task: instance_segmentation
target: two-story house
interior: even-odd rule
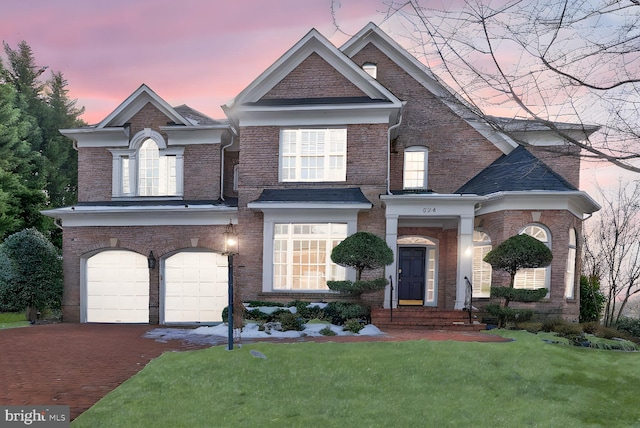
[[[329,300],[340,297],[327,289],[326,280],[352,278],[355,274],[330,262],[331,249],[349,235],[363,229],[384,237],[395,254],[395,261],[383,272],[396,286],[368,297],[376,307],[422,306],[445,310],[463,309],[467,276],[472,281],[477,303],[488,297],[490,284],[504,284],[508,279],[481,260],[491,248],[517,233],[527,233],[548,244],[554,255],[552,266],[519,272],[516,287],[550,289],[547,297],[535,309],[549,316],[578,319],[578,255],[583,219],[600,208],[586,193],[578,190],[580,163],[577,149],[530,122],[504,119],[506,128],[528,145],[522,146],[481,119],[436,80],[427,68],[378,28],[370,23],[339,49],[313,29],[223,108],[228,120],[215,121],[185,106],[171,107],[144,84],[103,121],[92,127],[60,131],[73,140],[79,156],[79,202],[74,206],[45,212],[62,221],[65,283],[63,309],[64,321],[169,323],[218,322],[227,300],[227,258],[222,255],[224,228],[232,221],[239,234],[239,253],[235,258],[234,280],[237,300]],[[576,138],[584,138],[596,129],[559,123]]]

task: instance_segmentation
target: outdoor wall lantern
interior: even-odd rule
[[[233,290],[233,256],[238,253],[238,235],[235,227],[231,221],[230,221],[225,230],[223,235],[224,241],[224,254],[226,254],[228,258],[228,346],[227,350],[233,350]]]
[[[148,256],[147,258],[148,264],[148,268],[150,269],[154,269],[156,265],[156,260],[154,256],[153,251],[151,251]]]

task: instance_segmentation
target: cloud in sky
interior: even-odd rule
[[[141,84],[145,83],[172,105],[186,104],[216,118],[224,116],[219,107],[231,99],[313,27],[339,45],[347,39],[332,25],[331,0],[239,0],[220,2],[205,0],[184,0],[179,2],[164,0],[118,0],[85,2],[72,0],[31,0],[4,5],[0,21],[0,37],[14,49],[22,39],[32,48],[37,64],[49,66],[51,70],[62,72],[69,84],[70,96],[78,99],[78,105],[86,108],[83,119],[91,124],[100,121]],[[353,34],[370,21],[380,22],[384,16],[377,11],[386,9],[381,0],[344,0],[337,3],[336,15],[343,30]]]

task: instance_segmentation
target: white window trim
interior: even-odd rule
[[[575,299],[575,279],[577,255],[577,241],[576,232],[574,228],[569,228],[569,240],[567,258],[567,266],[565,274],[565,299]]]
[[[404,153],[411,153],[422,152],[423,156],[424,168],[422,180],[424,185],[417,187],[412,187],[406,186],[407,160],[406,155],[404,156],[403,165],[403,190],[426,190],[428,187],[428,148],[424,146],[410,146],[405,149]]]
[[[168,147],[164,139],[161,134],[148,128],[146,128],[133,136],[128,149],[109,149],[112,155],[112,197],[120,199],[129,198],[136,199],[162,198],[160,199],[182,198],[184,190],[184,147]],[[141,146],[148,139],[152,139],[158,146],[161,156],[176,156],[176,195],[142,196],[138,196],[138,151]],[[130,193],[125,194],[123,191],[123,183],[124,185],[122,163],[125,158],[129,158],[129,181],[131,189]]]
[[[280,182],[309,182],[313,183],[320,182],[346,182],[347,156],[347,147],[348,143],[347,128],[345,127],[329,128],[301,127],[299,128],[283,128],[280,130],[279,143],[279,158],[278,173]],[[297,146],[295,174],[295,178],[285,178],[283,173],[284,141],[284,133],[292,131],[299,133],[310,130],[317,131],[325,131],[326,135],[326,140],[324,156],[325,161],[324,165],[325,177],[322,179],[301,179],[300,174],[301,166],[299,161],[301,157],[300,152],[300,145],[297,138]],[[333,130],[344,130],[345,134],[344,149],[340,154],[330,152],[330,142],[329,133]],[[343,162],[342,170],[337,178],[333,177],[327,177],[329,170],[329,159],[331,155],[342,156]]]
[[[298,209],[294,210],[261,208],[264,214],[263,229],[263,259],[262,280],[263,284],[262,288],[263,292],[310,293],[335,293],[330,290],[295,290],[273,289],[273,282],[274,274],[273,263],[273,245],[275,224],[284,223],[347,223],[347,237],[357,232],[357,215],[360,209],[330,210],[306,209]],[[354,269],[346,268],[346,279],[354,281],[356,277],[356,273]]]
[[[526,225],[520,230],[519,234],[525,234],[527,229],[531,227],[537,227],[541,229],[545,232],[547,236],[547,242],[542,241],[551,251],[552,247],[552,239],[550,231],[547,227],[542,224],[538,223],[532,223]],[[544,269],[545,271],[544,287],[550,290],[551,267],[550,265],[544,268],[536,268],[539,269]],[[516,280],[517,282],[518,275],[522,270],[516,274]],[[546,298],[549,298],[549,294],[548,292]]]
[[[492,248],[492,242],[489,236],[484,232],[476,230],[474,231],[473,250],[473,264],[475,265],[476,250],[482,248],[488,248],[490,252]],[[476,278],[472,278],[473,282],[472,284],[474,289],[474,297],[481,298],[486,298],[490,297],[490,290],[487,291],[486,295],[480,295],[478,290],[482,290],[482,284],[477,284]],[[482,260],[479,260],[483,267],[488,268],[489,276],[489,287],[491,286],[492,274],[492,269],[491,265],[487,263]],[[475,240],[477,234],[482,234],[483,240]],[[475,268],[472,273],[475,277]],[[484,266],[485,264],[488,266]]]

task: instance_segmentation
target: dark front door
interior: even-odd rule
[[[399,247],[398,295],[399,305],[421,305],[424,303],[425,283],[425,264],[426,248],[414,247]]]

